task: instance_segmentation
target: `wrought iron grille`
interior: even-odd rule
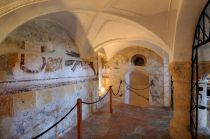
[[[208,1],[203,10],[201,14],[195,30],[193,45],[192,50],[192,65],[191,84],[191,100],[190,119],[190,126],[192,137],[193,139],[197,139],[198,137],[198,108],[199,86],[198,81],[199,77],[198,76],[199,70],[198,65],[199,67],[198,50],[201,47],[208,47],[204,44],[207,44],[210,40],[210,1]]]

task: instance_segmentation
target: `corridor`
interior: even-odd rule
[[[115,98],[113,101],[114,105],[113,106],[113,114],[110,114],[107,105],[91,116],[85,120],[82,124],[83,128],[82,132],[83,139],[169,139],[169,123],[172,112],[167,108],[142,108],[125,104]],[[68,132],[63,136],[58,139],[77,139],[77,129],[75,126],[71,131]]]
[[[210,139],[210,111],[210,0],[0,0],[0,133],[0,139],[112,139]],[[82,122],[82,137],[77,137],[77,128]]]

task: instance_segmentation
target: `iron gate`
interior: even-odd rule
[[[195,30],[193,45],[192,50],[192,65],[191,84],[191,100],[190,119],[190,126],[191,132],[193,139],[197,139],[198,137],[198,110],[199,106],[198,102],[199,90],[198,78],[199,66],[198,51],[200,47],[206,47],[205,44],[207,44],[210,40],[210,1],[208,1],[203,10],[201,14]]]

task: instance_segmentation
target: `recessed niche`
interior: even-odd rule
[[[134,64],[136,66],[145,66],[146,64],[146,58],[142,55],[136,54],[138,55],[134,55],[131,59],[132,64]]]

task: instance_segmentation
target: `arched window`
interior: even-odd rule
[[[131,60],[132,63],[136,66],[145,66],[146,64],[146,58],[142,55],[136,54],[138,55],[134,55]]]

